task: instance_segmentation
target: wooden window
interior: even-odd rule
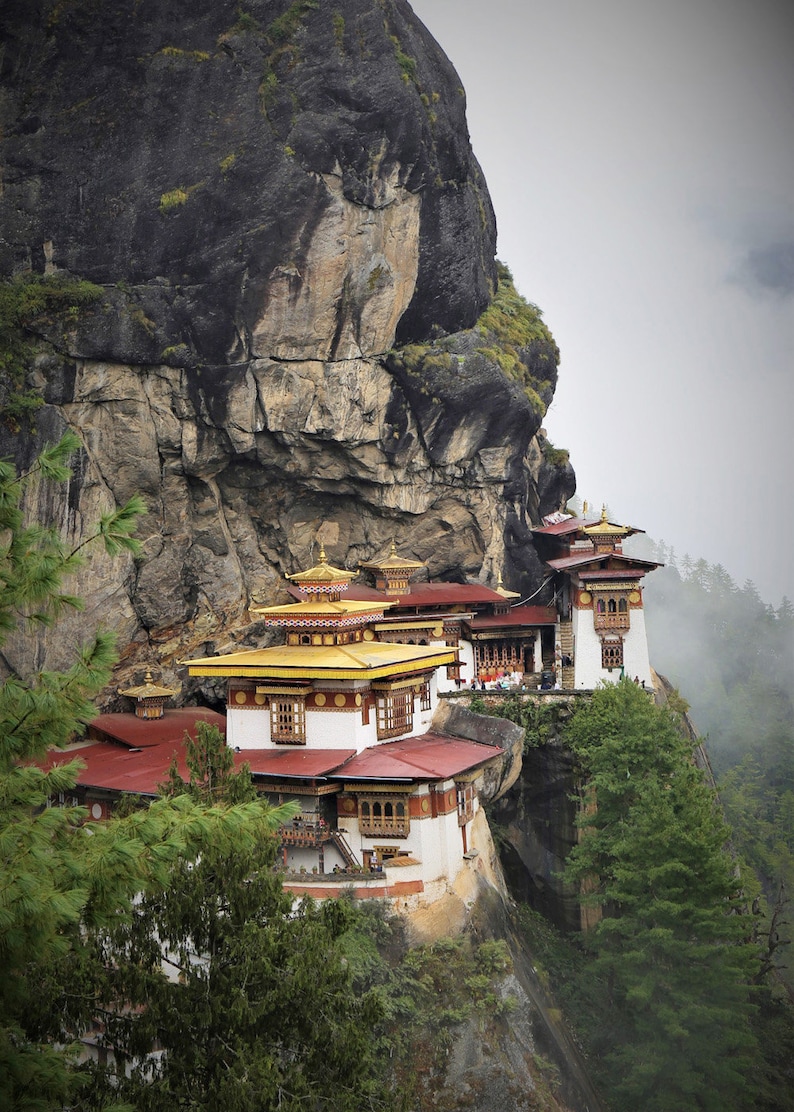
[[[413,725],[413,693],[410,688],[380,693],[377,699],[377,736],[381,739],[402,734],[412,729]]]
[[[475,792],[472,784],[467,785],[458,785],[456,793],[457,801],[458,825],[462,826],[473,819],[474,815]]]
[[[622,667],[624,662],[623,657],[623,639],[617,640],[602,640],[602,668],[609,668]]]
[[[594,614],[594,622],[596,630],[628,630],[630,626],[629,608],[625,597],[611,596],[605,599],[601,598],[597,599]]]
[[[305,720],[305,702],[302,696],[280,696],[271,696],[270,702],[271,716],[271,738],[275,743],[305,745],[306,741]]]
[[[423,681],[420,690],[420,709],[423,711],[429,711],[431,708],[430,683],[427,679]],[[459,668],[457,668],[457,673],[459,677]]]
[[[374,837],[404,837],[408,834],[410,823],[407,801],[389,796],[369,796],[359,798],[359,827],[362,835]]]

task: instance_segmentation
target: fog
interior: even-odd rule
[[[673,546],[676,552],[725,566],[737,583],[752,580],[769,603],[794,595],[794,530],[788,503],[792,470],[791,401],[794,340],[794,69],[790,57],[794,28],[794,7],[765,0],[671,0],[663,5],[635,0],[563,0],[547,6],[521,0],[413,0],[412,6],[456,66],[467,93],[471,142],[488,182],[499,225],[498,255],[511,268],[523,297],[538,304],[561,349],[560,384],[545,423],[552,442],[570,450],[580,497]]]

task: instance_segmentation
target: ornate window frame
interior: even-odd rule
[[[624,641],[622,637],[614,637],[612,638],[601,638],[601,646],[602,668],[609,669],[624,667]]]
[[[376,690],[376,732],[378,740],[401,735],[408,732],[413,728],[414,714],[414,680],[410,683],[392,686]]]
[[[269,698],[270,710],[271,740],[276,744],[306,745],[306,716],[305,695],[272,694]]]
[[[364,836],[373,837],[406,838],[410,829],[409,803],[407,797],[400,795],[372,794],[358,795],[358,815],[359,831]]]

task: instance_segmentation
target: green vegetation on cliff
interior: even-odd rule
[[[40,391],[28,383],[27,379],[35,349],[30,327],[36,322],[57,319],[66,327],[73,326],[84,308],[102,298],[102,288],[89,282],[62,277],[28,274],[0,282],[0,409],[3,421],[15,432],[26,423],[43,403]]]
[[[583,940],[593,959],[589,972],[603,984],[611,1018],[594,1036],[591,1049],[609,1078],[608,1094],[615,1109],[671,1110],[685,1108],[734,1108],[753,1107],[760,1054],[753,1034],[750,982],[758,967],[757,951],[750,941],[754,927],[740,891],[735,864],[726,849],[729,832],[674,712],[655,706],[641,688],[627,680],[599,690],[575,714],[564,735],[583,767],[582,839],[569,856],[569,876],[581,882],[586,901],[601,909],[601,918]]]
[[[580,841],[570,854],[565,877],[580,888],[591,922],[589,931],[563,938],[526,907],[519,912],[527,940],[542,976],[563,1007],[588,1056],[590,1068],[607,1105],[616,1112],[678,1112],[681,1108],[728,1111],[793,1108],[787,1071],[794,1042],[791,1009],[768,976],[770,959],[764,924],[752,906],[752,890],[743,888],[738,863],[730,850],[731,835],[715,793],[695,763],[692,740],[679,715],[684,700],[671,699],[667,707],[658,707],[639,686],[627,681],[598,690],[588,701],[577,700],[573,716],[561,717],[559,708],[510,698],[489,710],[524,725],[529,748],[555,743],[571,750],[579,766]]]
[[[681,691],[691,705],[692,718],[703,736],[735,847],[757,875],[763,894],[759,902],[766,916],[764,931],[768,931],[776,904],[781,904],[774,933],[778,937],[777,960],[790,965],[787,949],[792,939],[790,906],[784,903],[794,892],[794,608],[785,597],[777,609],[764,604],[751,581],[739,588],[723,567],[685,556],[678,565],[674,553],[661,543],[653,548],[652,558],[663,560],[667,566],[655,572],[645,593],[649,643],[655,664]],[[782,968],[782,976],[794,989],[794,971]]]
[[[485,342],[476,349],[487,358],[496,362],[507,375],[521,384],[535,409],[541,416],[545,414],[548,403],[547,395],[559,361],[559,350],[537,306],[526,301],[516,290],[511,272],[504,264],[498,263],[498,286],[492,302],[477,321],[477,328]],[[549,375],[539,377],[544,368]]]
[[[516,290],[509,268],[498,262],[498,286],[489,305],[481,315],[474,328],[476,343],[473,349],[467,347],[465,355],[458,348],[455,337],[443,337],[431,342],[409,344],[390,352],[390,358],[410,374],[420,376],[434,372],[455,373],[462,364],[474,366],[477,355],[498,367],[506,377],[519,384],[535,413],[542,419],[552,398],[560,352],[537,306],[526,301]],[[567,452],[550,447],[549,461],[554,466],[568,463]]]

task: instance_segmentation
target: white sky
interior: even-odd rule
[[[561,349],[560,383],[545,423],[551,441],[570,450],[581,498],[674,547],[677,554],[723,564],[738,584],[752,578],[764,599],[777,606],[784,593],[794,600],[794,492],[791,488],[794,374],[794,4],[780,0],[553,0],[411,0],[413,8],[453,62],[467,91],[469,132],[494,202],[499,230],[498,256],[511,268],[522,296],[538,304]]]

